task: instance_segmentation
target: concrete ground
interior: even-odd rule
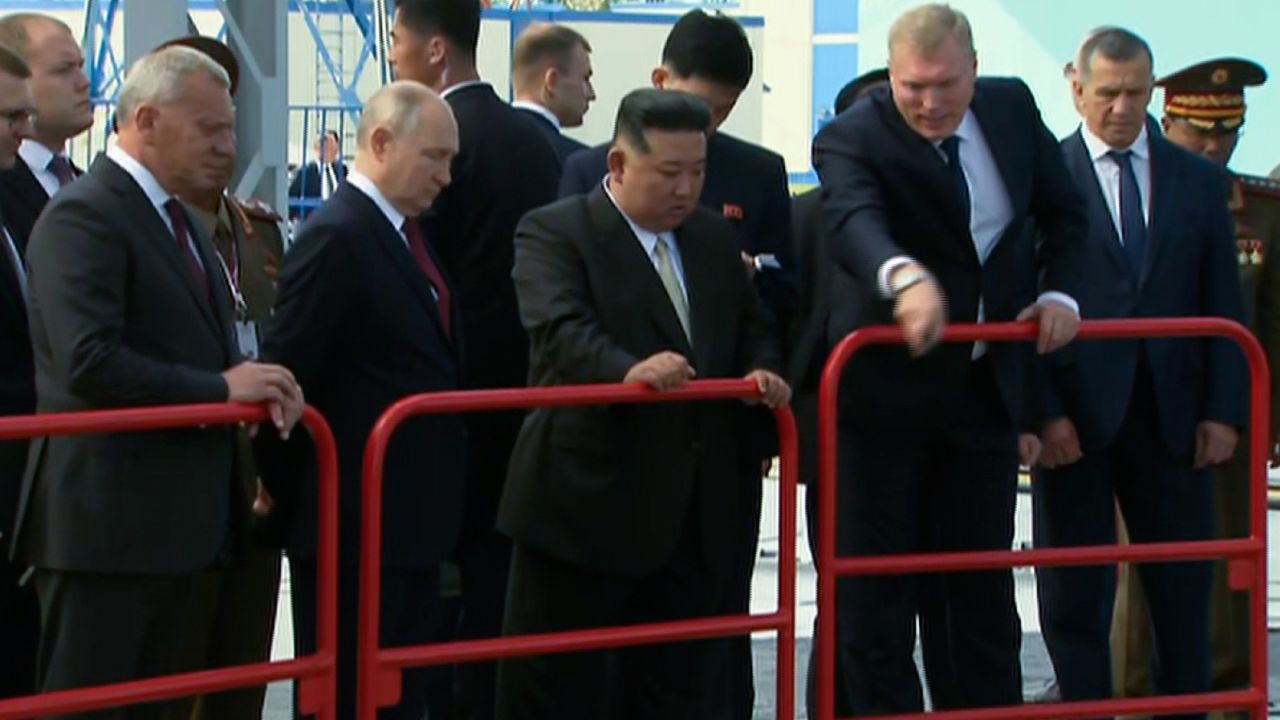
[[[1022,652],[1025,696],[1036,697],[1052,680],[1052,668],[1041,636],[1036,608],[1034,575],[1030,569],[1017,569],[1015,573],[1017,603],[1024,631]],[[801,519],[797,547],[800,553],[797,574],[797,718],[807,718],[803,704],[803,687],[816,604],[815,572]],[[777,484],[766,482],[760,553],[753,582],[752,609],[757,612],[766,612],[777,605]],[[774,718],[775,678],[775,643],[771,634],[758,632],[753,638],[756,679],[756,720]],[[272,659],[291,657],[292,625],[287,611],[289,587],[287,573],[281,588],[281,599]],[[1280,630],[1280,555],[1272,551],[1268,566],[1269,627]],[[289,720],[291,707],[289,683],[276,683],[269,688],[264,720]],[[1030,496],[1021,495],[1016,512],[1015,543],[1020,547],[1031,543]],[[1273,633],[1270,644],[1271,697],[1280,696],[1280,644]],[[1280,538],[1277,513],[1272,511],[1269,526],[1270,546],[1275,547]],[[803,494],[797,506],[803,508]]]

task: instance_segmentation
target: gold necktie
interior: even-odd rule
[[[691,340],[688,302],[682,290],[668,249],[667,242],[662,236],[658,236],[654,251],[659,276],[678,318],[687,339]]]

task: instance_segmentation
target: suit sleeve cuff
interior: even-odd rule
[[[1055,301],[1070,308],[1078,317],[1080,313],[1079,306],[1076,300],[1069,295],[1058,291],[1047,291],[1040,294],[1037,300],[1037,304],[1042,304],[1048,301]]]
[[[884,299],[893,299],[893,293],[890,287],[889,281],[894,271],[906,265],[915,264],[915,260],[909,256],[903,255],[890,258],[880,265],[877,275],[879,291]]]

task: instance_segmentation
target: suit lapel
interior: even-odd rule
[[[1142,267],[1140,284],[1144,284],[1158,258],[1158,254],[1165,245],[1164,240],[1171,229],[1169,225],[1175,216],[1171,189],[1177,186],[1180,181],[1178,176],[1179,165],[1171,156],[1173,149],[1170,144],[1159,135],[1153,123],[1148,124],[1148,138],[1150,161],[1150,197],[1148,201],[1150,209],[1150,220],[1148,224],[1148,244]]]
[[[142,189],[127,172],[113,161],[104,157],[94,164],[92,171],[104,173],[104,184],[119,196],[125,216],[131,219],[131,223],[169,266],[171,271],[187,289],[191,300],[212,331],[221,339],[225,337],[225,332],[219,326],[203,290],[199,287],[174,234],[165,223]],[[202,253],[206,274],[210,279],[211,289],[217,279],[208,271],[217,267],[208,265],[210,259]],[[200,234],[192,218],[188,215],[188,226],[196,235],[196,247],[201,248]]]
[[[690,228],[691,223],[687,222],[675,232],[682,260],[683,273],[688,299],[695,368],[705,368],[710,366],[708,350],[709,339],[715,334],[716,320],[713,299],[716,295],[715,286],[714,261],[704,255],[705,245],[698,242],[697,232]]]
[[[643,295],[639,300],[646,307],[658,330],[688,357],[694,357],[693,348],[680,323],[678,316],[652,263],[627,222],[605,194],[603,188],[598,184],[589,197],[588,204],[598,239],[617,267],[619,277],[636,277]],[[689,289],[690,319],[691,331],[696,339],[698,333],[693,318],[694,295]],[[686,289],[690,288],[686,269]]]
[[[29,221],[32,227],[50,198],[26,162],[19,157],[11,170],[11,188],[28,210]],[[14,239],[20,250],[25,252],[25,245],[29,238],[19,234],[14,235]]]
[[[379,208],[363,192],[348,184],[343,184],[332,198],[340,202],[349,202],[366,226],[374,229],[374,243],[425,308],[436,330],[447,348],[452,343],[444,331],[439,308],[434,297],[431,283],[417,263],[398,229],[393,227]],[[418,222],[417,218],[410,218],[408,222]],[[425,240],[429,245],[431,241],[428,236]]]
[[[1090,210],[1088,214],[1090,221],[1104,236],[1103,244],[1107,254],[1121,271],[1129,273],[1129,264],[1123,253],[1121,242],[1113,221],[1110,208],[1099,184],[1093,161],[1079,131],[1069,138],[1065,160],[1068,166],[1077,179]]]
[[[194,235],[193,240],[198,251],[205,273],[209,288],[210,303],[200,303],[201,307],[209,310],[207,317],[211,320],[213,328],[225,350],[229,353],[234,345],[230,333],[234,320],[232,313],[233,301],[229,284],[220,257],[213,246],[211,238],[206,236],[203,227],[188,210],[189,229]],[[189,286],[199,294],[200,289],[193,279]]]
[[[1024,206],[1022,199],[1030,189],[1026,174],[1025,163],[1016,162],[1018,158],[1013,144],[1006,142],[993,142],[992,138],[1004,138],[1004,118],[997,112],[989,111],[981,83],[979,83],[970,106],[1003,181],[1015,216],[1019,215],[1019,209]]]

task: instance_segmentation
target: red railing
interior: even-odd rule
[[[328,424],[318,412],[307,406],[300,422],[310,434],[316,451],[319,482],[317,652],[309,656],[285,661],[259,663],[39,694],[0,701],[0,720],[60,715],[247,687],[288,679],[298,679],[300,709],[322,720],[335,720],[337,587],[338,474],[335,442]],[[210,425],[224,425],[268,420],[265,408],[240,404],[203,404],[35,415],[0,418],[0,441],[44,436],[126,432]]]
[[[1248,361],[1251,382],[1248,444],[1251,488],[1250,533],[1247,539],[1058,548],[1023,551],[982,551],[836,558],[836,431],[837,397],[841,373],[850,356],[869,345],[903,343],[901,330],[891,326],[866,328],[850,334],[834,349],[824,369],[819,400],[819,437],[820,505],[818,597],[819,602],[817,720],[834,719],[835,596],[837,576],[921,573],[1037,566],[1089,565],[1116,562],[1228,559],[1232,588],[1251,592],[1251,680],[1249,689],[1174,696],[1077,702],[878,716],[874,720],[929,718],[940,720],[1011,720],[1200,712],[1212,710],[1248,710],[1259,720],[1267,718],[1266,545],[1266,459],[1268,455],[1270,389],[1267,361],[1263,350],[1247,329],[1233,321],[1209,318],[1084,321],[1076,338],[1093,340],[1144,337],[1221,336],[1240,344]],[[945,328],[942,342],[997,341],[1032,341],[1038,334],[1035,324],[956,324]]]
[[[673,402],[759,398],[754,382],[743,380],[709,380],[692,382],[680,390],[659,393],[640,385],[596,385],[436,393],[409,397],[393,405],[382,415],[369,438],[364,459],[360,601],[358,719],[375,720],[378,707],[393,706],[400,697],[402,671],[407,668],[644,644],[651,644],[743,634],[760,630],[777,631],[777,685],[778,719],[789,720],[794,714],[795,485],[797,474],[797,443],[795,421],[788,407],[773,411],[779,428],[781,481],[778,609],[768,614],[728,616],[392,648],[380,648],[378,639],[381,573],[382,474],[386,449],[397,426],[417,415],[574,405]]]

